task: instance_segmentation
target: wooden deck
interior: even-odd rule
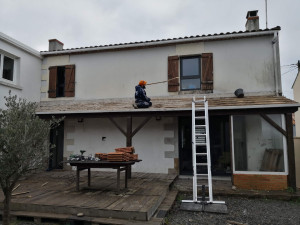
[[[132,179],[128,179],[128,188],[124,190],[124,174],[121,174],[121,191],[117,193],[117,181],[115,172],[110,172],[92,171],[92,178],[91,187],[87,188],[87,172],[81,172],[80,181],[81,190],[76,192],[76,175],[75,171],[54,171],[48,172],[38,173],[20,181],[20,186],[12,193],[16,194],[24,192],[28,193],[13,196],[11,207],[12,211],[28,212],[28,214],[33,212],[69,215],[73,217],[81,213],[88,217],[124,219],[133,220],[148,221],[153,215],[166,196],[172,183],[176,177],[175,175],[140,173],[132,173]],[[0,191],[0,209],[3,209],[3,193]]]

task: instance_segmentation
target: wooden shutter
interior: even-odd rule
[[[75,65],[69,65],[65,66],[65,97],[74,97],[75,95]]]
[[[179,57],[177,56],[169,56],[168,58],[168,90],[170,92],[178,92],[179,90]],[[173,79],[171,80],[169,80],[169,79]]]
[[[204,90],[213,90],[213,54],[211,53],[204,53],[201,55],[202,65],[202,72],[201,85],[201,89]]]
[[[51,98],[56,98],[56,90],[57,74],[57,68],[56,66],[54,67],[50,67],[49,70],[49,84],[48,97]]]

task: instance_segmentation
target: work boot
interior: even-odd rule
[[[136,103],[134,103],[133,106],[135,109],[138,109],[138,107]]]

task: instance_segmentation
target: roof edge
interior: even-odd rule
[[[15,46],[16,47],[36,57],[40,59],[42,59],[43,58],[40,52],[28,46],[5,34],[1,32],[0,33],[0,40],[4,40],[3,41]]]
[[[260,36],[271,35],[282,29],[278,26],[270,29],[261,30],[257,31],[243,31],[228,33],[213,34],[198,36],[200,35],[181,38],[165,39],[160,40],[129,43],[111,44],[109,45],[74,48],[48,52],[50,51],[42,51],[41,54],[43,56],[71,54],[81,53],[88,53],[100,51],[104,51],[120,49],[135,48],[141,48],[154,46],[161,45],[168,45],[172,44],[202,41],[218,40],[223,39],[244,38],[256,36]]]

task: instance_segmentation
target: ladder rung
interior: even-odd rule
[[[195,117],[195,119],[205,119],[205,116],[197,116],[199,117]]]
[[[204,103],[206,101],[204,100],[195,100],[194,103]]]
[[[206,163],[196,163],[196,165],[201,166],[206,166],[208,164]]]
[[[206,136],[206,134],[197,134],[197,133],[194,135],[199,136]]]
[[[206,125],[195,125],[195,127],[206,127]]]
[[[207,155],[207,153],[196,153],[196,155]]]
[[[195,174],[198,176],[208,176],[208,174]]]
[[[206,143],[196,143],[196,146],[206,146]]]

